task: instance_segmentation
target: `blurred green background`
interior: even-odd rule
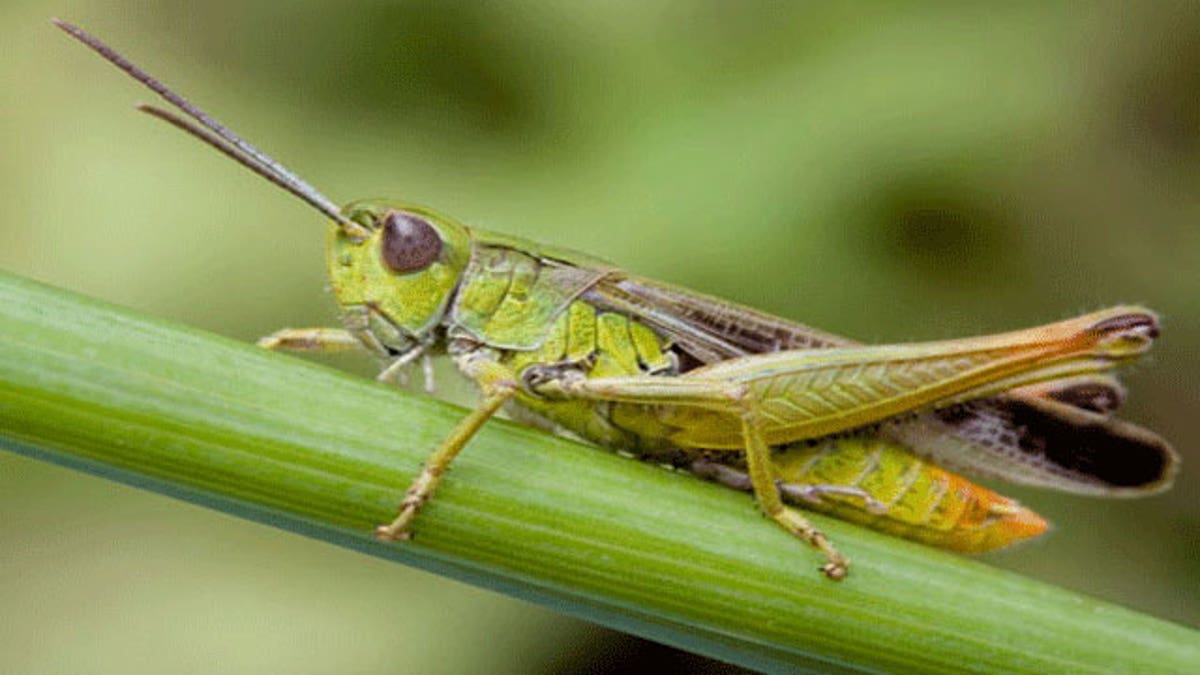
[[[279,327],[332,324],[333,304],[324,289],[320,216],[185,136],[130,109],[150,94],[48,26],[52,15],[81,23],[339,200],[390,195],[428,204],[472,224],[585,250],[629,268],[870,342],[942,338],[1028,326],[1120,302],[1143,302],[1162,312],[1166,333],[1154,353],[1125,378],[1133,394],[1123,414],[1171,438],[1186,460],[1173,492],[1143,501],[1103,501],[1004,487],[1057,524],[1041,541],[987,557],[987,562],[1184,623],[1200,625],[1200,445],[1200,227],[1200,6],[1193,3],[1074,3],[821,5],[708,2],[571,3],[43,2],[8,0],[0,9],[0,265],[7,270],[247,341]],[[619,672],[637,662],[716,670],[718,665],[603,630],[536,607],[274,530],[7,454],[0,460],[0,672],[248,671],[253,672]],[[369,374],[373,364],[350,356],[334,364]]]

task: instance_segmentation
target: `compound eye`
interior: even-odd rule
[[[411,214],[393,211],[384,216],[381,255],[386,266],[397,273],[408,273],[425,269],[437,259],[442,249],[442,241],[437,231],[427,220]]]

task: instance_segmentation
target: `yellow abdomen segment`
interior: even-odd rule
[[[1049,525],[1037,514],[1016,502],[923,460],[903,446],[885,439],[863,434],[825,439],[815,444],[796,444],[775,449],[773,459],[785,499],[804,507],[919,542],[961,552],[978,553],[997,549],[1044,533]]]

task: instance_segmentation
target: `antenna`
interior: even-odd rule
[[[227,127],[138,67],[103,42],[74,25],[58,19],[52,19],[52,23],[151,90],[192,120],[187,119],[168,110],[147,104],[138,104],[138,110],[169,123],[208,144],[269,181],[304,201],[339,223],[346,235],[360,239],[369,235],[365,228],[347,218],[331,200],[284,166],[239,136]]]

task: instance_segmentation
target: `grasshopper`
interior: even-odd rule
[[[924,543],[964,552],[988,551],[1041,534],[1049,526],[1036,512],[958,475],[958,471],[1074,493],[1114,497],[1151,494],[1168,488],[1179,465],[1174,449],[1154,433],[1111,416],[1125,392],[1110,371],[1145,352],[1160,332],[1156,314],[1137,306],[1119,306],[1061,322],[1003,334],[916,344],[865,345],[736,304],[634,275],[589,256],[463,225],[430,209],[405,202],[361,201],[339,207],[309,184],[100,41],[76,27],[55,19],[54,24],[166,100],[176,111],[142,103],[137,108],[202,140],[328,217],[326,265],[343,324],[340,328],[283,329],[259,341],[268,349],[307,351],[366,349],[383,363],[379,380],[398,380],[416,363],[435,355],[447,355],[482,391],[481,402],[433,452],[402,498],[396,519],[374,531],[379,540],[408,540],[421,507],[432,497],[455,456],[502,406],[516,416],[661,464],[671,465],[754,495],[761,512],[788,532],[808,542],[825,557],[821,570],[834,581],[846,577],[850,561],[793,506],[802,506]]]

